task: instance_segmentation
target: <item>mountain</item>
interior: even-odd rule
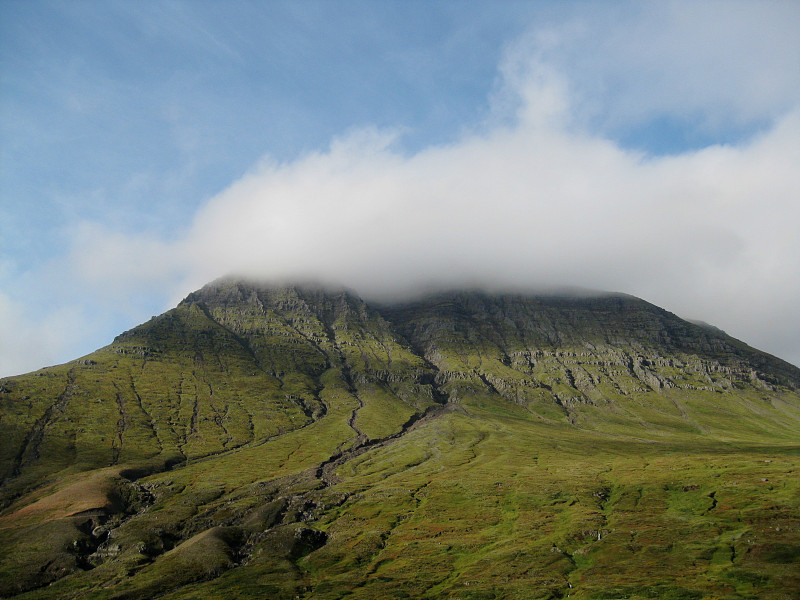
[[[545,295],[454,290],[395,304],[369,304],[352,291],[313,285],[281,285],[224,279],[191,294],[175,308],[117,337],[112,344],[76,361],[0,381],[0,596],[20,598],[556,598],[785,599],[800,595],[800,369],[750,347],[709,326],[693,324],[637,298],[619,294]]]

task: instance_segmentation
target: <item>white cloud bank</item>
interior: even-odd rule
[[[586,127],[598,105],[587,108],[586,96],[593,86],[574,79],[586,69],[584,63],[572,70],[549,57],[573,26],[538,34],[510,47],[488,125],[449,144],[408,155],[397,149],[393,133],[361,129],[334,141],[327,151],[309,154],[291,163],[265,161],[206,204],[194,217],[185,234],[174,241],[118,234],[89,223],[83,226],[63,267],[90,292],[114,302],[146,290],[166,290],[174,300],[218,276],[234,273],[263,278],[314,277],[350,286],[369,298],[403,294],[419,286],[473,284],[524,287],[567,285],[631,293],[687,317],[705,320],[752,344],[800,365],[800,167],[800,98],[778,85],[748,98],[734,98],[746,77],[773,81],[773,75],[746,64],[742,73],[721,78],[731,102],[712,112],[724,90],[709,91],[719,50],[696,54],[711,80],[702,85],[689,48],[672,52],[668,46],[693,42],[665,31],[654,42],[672,62],[659,73],[658,86],[679,78],[681,64],[699,92],[704,113],[734,119],[769,119],[772,124],[759,135],[737,145],[717,145],[676,155],[655,157],[621,147],[597,129]],[[614,44],[612,50],[592,60],[609,77],[646,60],[651,72],[661,63],[656,56],[628,55]],[[697,106],[684,107],[687,88],[674,92],[673,102],[631,83],[638,91],[619,96],[622,107],[649,96],[660,111],[666,102],[676,115],[696,114]],[[620,29],[611,28],[604,39],[609,43],[619,41]],[[782,57],[777,71],[786,72],[786,63],[798,58]],[[597,93],[599,106],[614,95]],[[648,111],[630,109],[634,121]],[[638,28],[635,37],[641,45],[647,36]],[[619,107],[605,112],[612,121]],[[644,25],[656,27],[651,14]],[[799,50],[794,38],[788,48]]]
[[[800,225],[800,112],[785,116],[769,132],[740,147],[716,146],[674,157],[648,158],[599,138],[549,126],[547,117],[525,105],[526,117],[512,128],[501,128],[408,157],[392,150],[391,137],[363,131],[334,142],[329,150],[288,164],[265,163],[210,201],[197,215],[185,237],[171,244],[96,232],[83,238],[73,258],[84,276],[95,279],[99,287],[124,290],[150,285],[170,286],[180,294],[231,271],[255,277],[315,277],[343,283],[372,298],[401,293],[425,284],[570,285],[633,293],[685,316],[705,319],[748,341],[799,362]],[[558,96],[546,88],[540,95]]]

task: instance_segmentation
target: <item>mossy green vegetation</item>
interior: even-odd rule
[[[0,596],[26,598],[551,598],[786,599],[800,594],[800,370],[715,331],[697,327],[642,301],[622,296],[570,298],[454,293],[397,306],[374,308],[349,291],[220,280],[191,295],[176,308],[118,337],[111,345],[75,362],[0,381],[1,463]]]

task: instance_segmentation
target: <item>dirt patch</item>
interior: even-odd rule
[[[35,519],[50,520],[68,517],[93,510],[104,511],[114,509],[113,495],[115,478],[119,477],[119,469],[102,469],[56,489],[56,483],[38,492],[47,494],[37,500],[18,509],[11,513],[0,518],[0,528],[15,527],[19,526],[22,521]]]

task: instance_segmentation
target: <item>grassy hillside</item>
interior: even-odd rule
[[[675,598],[798,598],[800,584],[800,370],[711,329],[693,325],[640,300],[624,296],[579,298],[451,293],[396,306],[371,306],[349,291],[220,280],[194,293],[176,308],[118,337],[111,345],[75,362],[0,381],[0,503],[0,596],[26,598]]]

